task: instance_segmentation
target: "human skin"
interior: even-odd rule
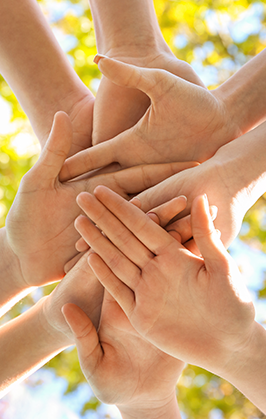
[[[135,126],[115,137],[106,143],[87,151],[82,152],[67,161],[61,175],[64,180],[97,167],[104,166],[114,161],[118,162],[123,167],[131,166],[145,162],[171,161],[172,158],[182,161],[190,159],[202,162],[211,157],[223,145],[240,136],[263,121],[266,116],[266,105],[261,92],[266,83],[265,76],[265,50],[244,66],[232,77],[220,87],[212,91],[207,90],[164,71],[127,65],[108,58],[99,56],[96,60],[101,71],[111,80],[119,85],[136,88],[147,93],[151,100],[151,104],[144,116]]]
[[[160,184],[138,195],[143,211],[147,213],[150,209],[170,200],[176,196],[185,195],[188,201],[186,210],[178,216],[180,218],[190,212],[192,200],[199,194],[207,193],[210,204],[218,207],[218,213],[215,223],[216,228],[221,231],[221,240],[227,248],[237,235],[240,229],[244,215],[248,210],[266,191],[265,153],[266,123],[264,123],[244,135],[220,148],[212,158],[198,166],[187,170],[164,181]]]
[[[92,388],[96,397],[103,402],[116,405],[124,419],[151,418],[167,418],[174,419],[181,418],[178,407],[175,391],[176,384],[185,364],[160,351],[140,336],[131,325],[123,311],[109,293],[105,292],[102,309],[100,329],[97,333],[88,316],[76,305],[68,304],[63,307],[63,313],[75,337],[80,363],[84,374]]]
[[[109,240],[105,238],[86,217],[80,216],[76,222],[76,227],[95,252],[89,255],[88,261],[95,274],[107,290],[118,303],[127,316],[133,327],[148,341],[170,355],[184,361],[204,368],[228,380],[234,385],[265,413],[266,409],[265,399],[266,363],[265,359],[266,331],[254,320],[255,310],[236,264],[226,251],[216,232],[210,215],[207,195],[197,196],[192,204],[191,219],[193,237],[202,257],[193,255],[165,231],[150,220],[142,211],[128,203],[107,188],[100,186],[94,192],[95,196],[83,193],[78,198],[79,204],[90,218],[98,225],[105,225],[104,231]],[[102,205],[101,211],[95,216],[91,205],[97,199]]]
[[[1,271],[7,271],[9,275],[0,279],[3,290],[0,297],[0,303],[2,310],[6,310],[11,300],[20,299],[21,294],[29,292],[32,286],[41,286],[62,279],[64,275],[64,265],[77,254],[75,244],[79,237],[74,227],[74,220],[80,213],[80,209],[76,203],[76,195],[85,190],[92,192],[98,183],[108,185],[126,198],[157,183],[188,166],[184,163],[178,164],[141,166],[124,171],[102,174],[63,184],[59,181],[58,176],[72,143],[72,129],[69,117],[64,112],[60,112],[55,115],[54,124],[49,139],[38,161],[30,171],[23,177],[17,195],[6,219],[6,227],[1,230],[2,239],[1,248],[5,258],[1,260]],[[15,278],[12,283],[10,277]]]
[[[113,58],[142,67],[161,68],[199,85],[204,86],[202,82],[189,64],[176,58],[164,40],[158,24],[152,0],[115,0],[111,2],[104,0],[91,0],[90,4],[94,25],[98,52]],[[94,110],[93,145],[111,138],[134,125],[144,114],[150,103],[149,98],[140,91],[133,89],[128,89],[122,86],[118,86],[103,76],[98,90]]]
[[[67,347],[74,344],[74,337],[65,321],[61,311],[62,306],[67,303],[77,303],[91,319],[96,328],[98,327],[103,295],[103,288],[91,270],[87,262],[87,256],[84,256],[76,265],[64,278],[50,295],[41,299],[40,301],[24,313],[0,327],[0,397],[3,397],[11,389],[13,384],[23,380],[46,363],[57,354]],[[13,280],[9,277],[10,282]]]
[[[11,87],[27,115],[43,149],[48,138],[52,125],[54,114],[58,111],[64,111],[69,115],[73,128],[73,137],[69,155],[73,154],[90,146],[91,142],[92,124],[94,97],[90,91],[81,81],[71,66],[67,58],[63,52],[42,13],[38,3],[34,0],[12,0],[8,1],[0,0],[0,72]]]

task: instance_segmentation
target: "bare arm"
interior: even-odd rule
[[[265,120],[266,118],[266,101],[264,92],[266,88],[266,48],[254,58],[253,58],[229,79],[214,91],[213,92],[216,96],[224,101],[230,110],[230,114],[243,133],[248,131]]]
[[[28,286],[23,282],[20,267],[19,261],[11,250],[7,240],[6,233],[6,229],[2,228],[0,231],[0,252],[1,256],[0,261],[0,282],[1,286],[0,301],[0,317],[6,313],[13,305],[30,292],[34,288],[29,286]]]
[[[0,0],[0,72],[13,90],[18,99],[29,118],[35,132],[42,146],[44,146],[51,128],[54,114],[60,110],[65,111],[70,117],[73,124],[74,136],[71,154],[89,146],[91,141],[93,96],[76,74],[65,55],[61,49],[39,7],[38,3],[34,0],[12,0],[8,1]],[[84,127],[80,127],[82,122]]]
[[[164,40],[159,27],[152,0],[116,0],[111,2],[104,0],[90,0],[95,29],[98,52],[131,64],[139,66],[154,68],[162,68],[191,82],[204,86],[200,79],[187,63],[176,58]],[[115,85],[103,76],[97,95],[94,112],[93,144],[95,144],[111,138],[134,125],[146,111],[150,102],[148,97],[143,93],[135,89],[129,89]]]

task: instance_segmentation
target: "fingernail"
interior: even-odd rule
[[[141,202],[139,198],[135,197],[133,197],[129,202],[138,207],[139,208],[141,208]]]
[[[151,220],[155,222],[156,224],[160,225],[160,220],[157,214],[153,212],[148,212],[147,214]]]
[[[108,57],[102,54],[96,54],[93,60],[94,63],[98,65],[99,61],[103,58],[108,58]]]

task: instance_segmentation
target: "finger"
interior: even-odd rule
[[[74,178],[80,175],[102,167],[107,166],[112,163],[116,161],[114,150],[114,144],[112,140],[102,143],[96,146],[82,151],[67,159],[64,164],[60,173],[59,177],[61,182],[63,182]]]
[[[66,159],[70,149],[72,141],[72,126],[69,117],[66,113],[62,112],[57,112],[55,115],[52,128],[49,137],[45,146],[38,161],[34,167],[36,166],[34,175],[43,182],[45,180],[49,181],[57,179],[61,169]]]
[[[173,231],[177,232],[181,237],[181,242],[182,244],[186,242],[190,239],[192,238],[191,219],[191,215],[189,215],[184,217],[169,224],[166,228],[167,232]],[[212,220],[216,220],[218,210],[216,206],[212,205],[210,208],[210,212]]]
[[[67,274],[76,264],[81,258],[84,255],[85,251],[82,251],[84,252],[78,254],[64,265],[64,272]]]
[[[135,297],[134,292],[119,279],[110,269],[99,256],[95,253],[88,256],[88,262],[95,275],[113,298],[114,298],[126,314],[126,315],[130,316],[134,309],[135,305]]]
[[[110,184],[110,175],[103,175],[101,184],[105,185],[105,179],[108,179],[108,187],[121,195],[125,197],[129,194],[135,194],[147,189],[159,183],[173,175],[181,171],[197,165],[197,162],[172,162],[174,163],[156,164],[140,165],[133,167],[114,173],[112,181]]]
[[[140,272],[139,268],[126,257],[100,232],[98,228],[94,226],[92,222],[85,216],[79,216],[75,222],[75,226],[78,231],[83,237],[90,246],[104,261],[110,268],[114,273],[117,276],[128,286],[133,289],[135,288],[139,281],[141,270]]]
[[[76,250],[80,252],[84,252],[88,250],[89,250],[89,246],[88,245],[82,237],[76,242],[75,246]]]
[[[158,226],[145,214],[139,209],[125,200],[109,189],[103,186],[99,186],[95,189],[94,193],[98,200],[100,201],[138,238],[140,242],[144,244],[152,253],[158,254],[162,249],[175,242],[173,238],[166,232]],[[115,235],[115,231],[109,231],[109,237],[112,242]],[[78,196],[84,195],[82,194]]]
[[[74,336],[79,356],[80,363],[85,376],[90,376],[91,374],[99,364],[100,360],[103,356],[103,353],[96,330],[93,324],[83,310],[74,304],[69,303],[62,306],[62,312],[66,321],[68,324]]]
[[[150,216],[155,214],[158,218],[156,219],[159,220],[159,224],[163,227],[165,227],[170,221],[173,218],[182,211],[186,208],[187,202],[187,198],[184,196],[179,196],[153,209],[146,214]]]
[[[86,193],[82,193],[77,198],[77,203],[87,215],[108,238],[112,237],[112,243],[127,257],[138,266],[142,266],[149,262],[154,256],[130,231],[99,201],[93,195]],[[85,240],[87,240],[85,236]]]
[[[195,255],[200,257],[201,255],[201,254],[196,244],[194,239],[190,239],[190,240],[183,244],[183,246],[187,248],[189,251]]]
[[[210,213],[208,200],[206,195],[201,195],[194,199],[191,210],[191,215],[192,231],[195,242],[205,262],[206,269],[217,269],[221,266],[221,262],[227,257],[227,253],[219,237],[212,221]]]
[[[179,78],[164,70],[143,68],[121,62],[103,55],[97,54],[94,60],[102,74],[114,83],[120,86],[131,88],[138,89],[147,94],[152,99],[150,100],[158,101],[162,93],[162,83],[164,86],[164,91],[167,88],[166,83],[172,85],[174,80],[178,80]],[[166,72],[168,77],[165,77]]]

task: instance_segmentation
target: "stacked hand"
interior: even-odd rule
[[[115,84],[107,77],[103,76],[97,94],[94,107],[93,140],[94,145],[107,140],[134,126],[144,114],[150,105],[150,100],[148,96],[140,90],[130,88]],[[147,48],[143,40],[144,52],[139,47],[138,52],[121,50],[121,47],[115,50],[108,51],[108,57],[130,64],[140,67],[162,69],[192,83],[204,87],[202,82],[189,64],[183,61],[177,59],[166,45],[158,51],[154,51],[153,48]],[[106,120],[108,120],[108,124],[105,124]]]
[[[147,340],[165,352],[175,357],[225,376],[235,368],[239,368],[237,357],[246,350],[255,330],[254,308],[237,267],[224,248],[213,226],[206,197],[202,196],[194,200],[192,207],[192,233],[202,257],[194,256],[165,231],[154,223],[142,212],[105,187],[97,187],[94,193],[96,197],[83,193],[78,198],[79,205],[95,223],[104,227],[104,231],[109,240],[107,240],[89,220],[82,216],[77,219],[76,224],[79,231],[95,252],[89,256],[89,263],[98,278],[119,304],[136,330]],[[97,216],[94,209],[96,198],[98,207]]]
[[[201,162],[211,157],[220,146],[230,141],[240,134],[239,128],[232,123],[227,108],[223,101],[203,87],[189,82],[167,71],[155,69],[140,68],[105,57],[98,56],[98,65],[103,74],[116,84],[141,90],[151,98],[151,104],[145,114],[136,125],[105,143],[79,153],[67,160],[60,174],[61,179],[65,180],[99,167],[108,165],[113,162],[117,162],[123,167],[127,167],[145,163],[152,163],[194,160]]]
[[[21,279],[25,286],[38,286],[61,279],[64,275],[64,264],[77,254],[75,243],[79,237],[74,227],[74,220],[80,214],[80,210],[75,201],[77,195],[83,191],[93,191],[98,184],[105,184],[126,198],[141,191],[155,184],[172,175],[178,171],[191,166],[190,163],[178,163],[159,165],[141,166],[123,171],[112,173],[101,174],[97,176],[84,178],[73,182],[61,183],[58,178],[59,173],[69,151],[72,141],[72,130],[69,118],[65,113],[60,112],[55,115],[54,125],[49,139],[37,163],[23,178],[17,195],[7,218],[6,228],[8,245],[20,263]]]

